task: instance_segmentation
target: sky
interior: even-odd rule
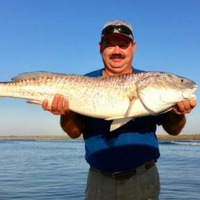
[[[10,81],[12,77],[24,72],[41,71],[45,71],[58,72],[70,74],[83,74],[103,67],[102,59],[99,52],[98,45],[102,28],[107,21],[119,19],[131,23],[134,29],[134,34],[137,44],[137,48],[133,63],[133,67],[145,70],[171,72],[192,79],[200,86],[200,5],[200,0],[126,0],[120,1],[108,0],[104,1],[96,0],[7,0],[0,0],[0,81]],[[59,122],[59,116],[55,116],[48,112],[46,112],[39,106],[27,104],[25,100],[4,98],[0,98],[0,136],[5,135],[63,135],[65,134],[60,127]],[[191,114],[187,114],[187,123],[181,134],[200,134],[200,107],[198,104]],[[158,133],[162,135],[165,131],[159,128]],[[196,93],[198,100],[200,95],[199,89]]]

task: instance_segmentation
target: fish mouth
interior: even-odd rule
[[[196,96],[197,95],[193,94],[197,89],[197,85],[192,88],[185,91],[182,95],[184,99],[186,99],[195,100],[196,98]]]

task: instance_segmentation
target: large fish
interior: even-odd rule
[[[161,113],[169,111],[176,103],[181,101],[195,99],[196,97],[193,93],[196,91],[197,87],[196,83],[188,79],[172,74],[161,72],[145,72],[134,74],[119,75],[115,76],[94,78],[77,75],[70,75],[45,72],[34,72],[30,73],[25,73],[13,78],[11,82],[0,82],[0,97],[22,98],[27,99],[29,103],[42,104],[43,100],[46,99],[51,103],[55,94],[62,94],[65,98],[69,100],[69,108],[73,111],[84,115],[107,120],[113,120],[110,130],[114,130],[125,124],[130,120],[137,117],[152,115],[157,115]]]

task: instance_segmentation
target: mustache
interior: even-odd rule
[[[117,59],[115,58],[120,59],[124,59],[126,57],[124,55],[120,54],[113,54],[108,58],[113,59]]]

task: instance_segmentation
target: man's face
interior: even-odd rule
[[[134,43],[131,41],[127,41],[116,36],[112,36],[114,37],[106,38],[108,39],[102,41],[100,45],[100,51],[106,68],[112,72],[112,73],[117,74],[123,73],[127,69],[132,66],[132,62],[136,47],[136,43]]]

